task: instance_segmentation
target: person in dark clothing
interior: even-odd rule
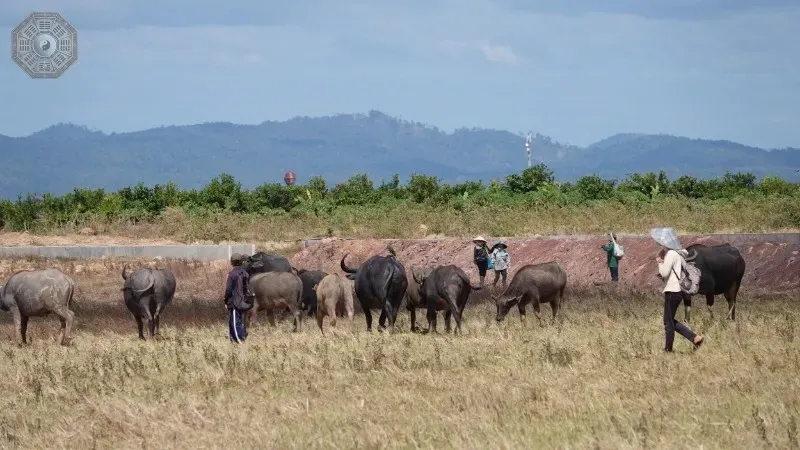
[[[486,240],[482,236],[478,236],[472,240],[475,245],[474,250],[474,262],[478,269],[481,288],[484,286],[484,281],[489,263],[490,251],[488,248]]]
[[[229,337],[232,342],[239,343],[244,342],[247,337],[247,333],[245,326],[244,315],[254,306],[253,295],[249,288],[249,273],[241,266],[245,256],[237,253],[231,256],[231,264],[233,268],[229,273],[227,278],[224,302],[230,314],[229,319]]]

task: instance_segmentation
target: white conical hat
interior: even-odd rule
[[[481,236],[478,236],[474,238],[473,237],[473,242],[484,242],[485,244],[486,240]]]
[[[650,233],[651,237],[659,244],[669,249],[678,250],[682,248],[675,229],[671,227],[664,227],[660,228],[651,228]]]

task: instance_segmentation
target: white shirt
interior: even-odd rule
[[[682,257],[674,250],[668,250],[664,258],[663,262],[658,264],[659,273],[662,279],[666,279],[666,282],[662,292],[681,292],[678,275],[675,274],[681,274],[682,266]]]

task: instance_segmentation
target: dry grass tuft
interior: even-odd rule
[[[54,318],[34,319],[29,328],[34,343],[21,349],[14,344],[10,314],[0,315],[0,389],[0,447],[138,448],[142,447],[201,448],[223,446],[234,448],[384,448],[388,447],[491,448],[797,448],[800,410],[799,314],[792,296],[742,298],[736,324],[724,319],[724,299],[712,319],[703,307],[695,307],[693,326],[709,338],[695,355],[686,341],[677,336],[676,354],[664,354],[659,296],[590,289],[570,291],[561,321],[540,328],[531,313],[523,326],[514,309],[503,324],[494,324],[494,306],[475,300],[465,313],[464,336],[409,334],[407,312],[399,313],[399,334],[366,333],[363,315],[320,334],[312,319],[305,320],[303,333],[291,334],[291,322],[283,319],[273,331],[260,316],[247,343],[239,347],[227,342],[226,313],[220,302],[226,267],[198,266],[181,271],[176,300],[164,315],[162,340],[144,343],[137,340],[134,322],[122,304],[119,274],[114,271],[73,274],[83,291],[76,305],[77,325],[72,348],[54,345],[58,324]]]

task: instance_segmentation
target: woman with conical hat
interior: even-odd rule
[[[687,252],[682,249],[675,228],[653,228],[650,233],[652,238],[662,247],[656,258],[659,275],[666,283],[663,289],[664,299],[664,307],[663,320],[665,332],[665,352],[672,352],[675,333],[677,332],[691,342],[694,350],[698,349],[704,341],[704,337],[696,334],[686,325],[676,320],[675,316],[678,308],[684,297],[680,282],[683,266]]]
[[[481,288],[484,286],[484,281],[489,263],[490,254],[491,254],[486,241],[482,236],[478,236],[473,239],[474,246],[473,251],[473,258],[478,270]]]

